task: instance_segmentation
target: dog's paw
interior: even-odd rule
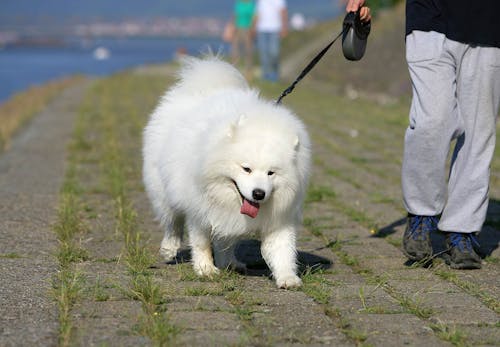
[[[220,270],[213,264],[211,263],[205,262],[203,263],[194,265],[194,269],[195,273],[199,276],[206,277],[213,277],[219,274]]]
[[[278,288],[288,289],[290,288],[299,287],[303,284],[301,280],[298,276],[294,275],[290,275],[288,276],[280,277],[276,279],[276,284]]]
[[[166,237],[162,240],[159,253],[164,258],[166,262],[170,262],[174,260],[177,255],[179,249],[181,245],[181,242],[180,238],[174,237]]]
[[[178,249],[176,248],[165,247],[161,247],[159,251],[160,254],[166,262],[169,262],[174,260],[177,255],[177,253]]]

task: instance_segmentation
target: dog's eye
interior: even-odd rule
[[[244,166],[242,166],[242,168],[245,172],[250,173],[252,172],[251,168]]]
[[[268,176],[272,176],[276,173],[273,171],[268,171],[267,175],[268,173]]]

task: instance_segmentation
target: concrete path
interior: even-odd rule
[[[0,156],[0,346],[51,346],[57,344],[58,318],[55,302],[50,293],[52,279],[57,270],[57,264],[54,255],[57,242],[51,226],[56,217],[57,199],[64,174],[66,146],[72,132],[76,109],[88,84],[84,83],[66,90],[30,123],[14,140],[10,148]]]

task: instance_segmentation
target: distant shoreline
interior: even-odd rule
[[[105,76],[124,70],[144,65],[169,62],[180,52],[196,55],[207,51],[208,47],[215,51],[226,51],[229,47],[218,38],[210,37],[178,37],[174,38],[162,37],[138,37],[104,38],[83,40],[73,37],[67,39],[62,43],[55,41],[50,41],[31,43],[24,45],[11,46],[0,49],[0,79],[0,103],[5,101],[13,95],[34,85],[41,85],[49,81],[72,75]]]

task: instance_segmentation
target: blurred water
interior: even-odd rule
[[[0,102],[4,101],[10,96],[31,86],[43,83],[53,79],[73,74],[83,74],[100,76],[111,74],[120,70],[144,64],[167,62],[174,58],[177,50],[182,49],[188,53],[197,55],[202,52],[206,52],[209,46],[214,52],[227,50],[223,42],[217,39],[197,39],[135,38],[133,39],[102,39],[90,41],[70,40],[62,47],[11,47],[0,49]],[[94,57],[94,50],[99,47],[103,47],[109,51],[110,55],[108,59],[99,60]]]

